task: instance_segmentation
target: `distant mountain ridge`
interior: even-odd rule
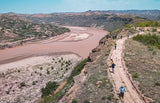
[[[43,23],[56,25],[60,25],[77,26],[90,27],[94,27],[109,31],[112,31],[116,29],[124,27],[126,24],[133,23],[136,21],[146,20],[143,18],[141,18],[133,16],[121,15],[110,13],[104,13],[91,11],[91,12],[73,13],[59,13],[45,14],[41,14],[25,15],[24,16],[29,19],[37,23]]]
[[[62,27],[60,27],[48,24],[41,24],[35,23],[28,19],[24,17],[21,17],[17,16],[17,14],[12,13],[12,15],[10,14],[2,14],[0,17],[0,43],[3,42],[10,41],[8,42],[13,41],[25,39],[30,37],[37,38],[41,39],[43,36],[43,38],[47,37],[54,36],[61,34],[65,32],[69,32],[70,30],[66,28]]]
[[[42,14],[44,13],[36,14],[17,14],[12,12],[4,14],[7,15],[13,16],[16,15],[22,17],[24,17],[36,23],[43,25],[47,24],[50,25],[60,25],[77,26],[90,27],[94,27],[102,29],[109,31],[112,31],[116,29],[124,27],[126,24],[130,24],[134,23],[138,21],[153,20],[160,20],[160,10],[110,10],[102,11],[98,10],[94,11],[89,10],[89,11],[77,13],[58,13]]]
[[[116,13],[123,14],[127,14],[125,15],[129,14],[127,15],[137,16],[145,18],[152,20],[160,20],[160,10],[112,10],[102,11],[96,10],[98,11],[86,11],[88,12],[97,13],[95,12],[104,13],[111,13],[115,14],[113,13],[118,14]]]

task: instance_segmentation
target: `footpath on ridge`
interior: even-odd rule
[[[117,45],[116,51],[114,48],[113,48],[110,53],[109,57],[107,61],[108,65],[110,65],[110,59],[113,59],[113,63],[114,62],[116,66],[115,67],[115,72],[113,75],[111,67],[110,69],[109,67],[108,72],[111,78],[111,80],[113,83],[113,85],[117,98],[119,98],[118,96],[119,92],[119,88],[122,86],[124,86],[126,89],[125,96],[124,94],[124,99],[122,99],[118,102],[131,103],[147,103],[143,96],[139,91],[133,84],[133,82],[130,76],[127,71],[127,69],[125,65],[125,63],[123,59],[123,54],[125,39],[126,41],[127,37],[122,38],[124,39],[120,39],[116,41]]]

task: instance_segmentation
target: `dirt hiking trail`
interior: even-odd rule
[[[120,92],[119,88],[122,86],[124,86],[126,90],[125,94],[124,95],[124,99],[120,99],[119,102],[126,103],[147,103],[144,98],[139,91],[133,84],[133,82],[130,76],[127,71],[127,69],[125,65],[125,63],[123,59],[123,53],[125,40],[128,38],[126,36],[125,38],[117,40],[116,43],[117,43],[117,47],[115,51],[115,48],[113,48],[107,61],[109,66],[110,64],[110,59],[113,59],[113,63],[114,62],[116,66],[115,67],[115,73],[112,73],[112,69],[110,67],[108,70],[109,75],[111,76],[111,80],[113,83],[114,89],[116,94],[116,98],[120,98],[118,97],[119,95],[119,90]]]

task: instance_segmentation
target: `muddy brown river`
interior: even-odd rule
[[[58,54],[62,54],[73,53],[85,58],[89,55],[89,52],[98,45],[101,38],[105,36],[108,32],[106,31],[93,28],[79,27],[67,27],[71,29],[71,32],[69,33],[63,34],[59,36],[54,37],[47,40],[39,41],[25,44],[25,45],[12,48],[8,48],[3,50],[0,50],[0,64],[3,64],[19,60],[33,56],[48,55]],[[78,37],[77,38],[75,34],[79,34],[80,36],[82,33],[82,36]],[[70,35],[74,35],[69,38],[66,38]],[[88,37],[86,36],[88,33]],[[84,39],[83,37],[84,34]]]

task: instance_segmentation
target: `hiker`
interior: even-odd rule
[[[121,34],[121,40],[123,36]]]
[[[111,58],[111,62],[109,63],[111,63],[110,67],[112,67],[113,61]]]
[[[116,51],[117,44],[115,42],[115,49]]]
[[[117,39],[117,34],[115,34],[115,39]]]
[[[114,41],[115,37],[115,36],[113,35],[112,37]]]
[[[128,33],[128,37],[129,39],[129,35]]]
[[[109,35],[106,35],[107,40],[109,37]]]
[[[106,40],[104,40],[103,44],[104,42],[104,46],[106,44]]]
[[[120,89],[120,95],[123,99],[124,97],[124,92],[126,91],[124,87],[122,86],[118,89]]]
[[[115,64],[113,62],[112,65],[112,73],[114,73]]]

